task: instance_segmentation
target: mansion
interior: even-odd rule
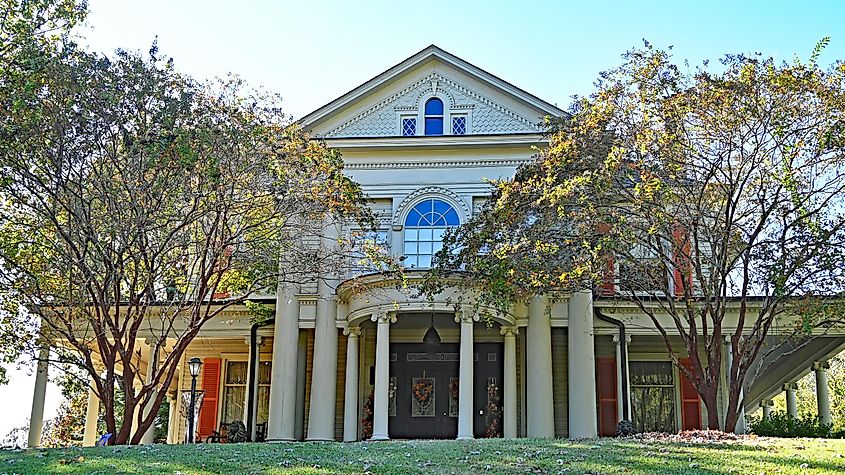
[[[282,285],[276,294],[251,299],[274,309],[275,318],[265,325],[253,325],[247,307],[236,308],[206,326],[190,346],[168,392],[170,415],[167,443],[186,442],[185,396],[192,385],[186,360],[198,356],[203,363],[196,387],[203,392],[197,423],[197,440],[204,440],[232,421],[243,421],[251,441],[341,441],[438,438],[533,437],[585,438],[614,435],[619,420],[630,419],[638,431],[675,431],[699,428],[707,421],[704,407],[693,387],[670,361],[665,345],[650,319],[632,302],[614,294],[612,284],[551,299],[544,295],[514,306],[508,313],[492,312],[492,321],[479,320],[475,307],[463,304],[456,286],[431,299],[406,291],[394,276],[363,271],[358,275],[320,279],[312,285]],[[567,115],[563,110],[435,46],[431,45],[299,120],[305,129],[342,153],[347,174],[362,187],[379,219],[379,230],[371,237],[402,261],[411,282],[422,279],[448,228],[461,224],[479,210],[491,192],[487,179],[509,178],[544,145],[543,117]],[[768,353],[744,389],[744,413],[769,409],[771,398],[786,390],[791,412],[795,409],[794,383],[813,370],[820,382],[826,381],[825,362],[845,347],[845,335],[821,336],[799,342],[780,342],[774,329],[771,344],[781,346]],[[33,430],[39,431],[46,376],[39,375],[33,405]],[[91,394],[84,443],[90,446],[96,439],[97,398]],[[819,384],[819,414],[829,421],[826,384]],[[141,350],[144,365],[155,364],[158,350],[148,345]],[[329,239],[351,235],[356,230],[340,228]],[[741,417],[737,431],[744,431],[745,420]]]

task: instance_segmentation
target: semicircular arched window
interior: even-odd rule
[[[411,268],[430,268],[433,256],[442,248],[443,235],[448,228],[459,225],[460,221],[459,215],[452,205],[442,200],[436,199],[427,199],[416,204],[409,212],[405,220],[404,245],[405,266]]]
[[[428,100],[425,105],[425,126],[424,130],[426,135],[443,135],[444,111],[443,101],[436,97]]]

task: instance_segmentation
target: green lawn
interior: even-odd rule
[[[380,473],[503,473],[628,474],[702,474],[723,473],[746,474],[845,474],[845,440],[791,439],[752,439],[743,442],[705,445],[608,439],[579,441],[557,440],[499,440],[461,441],[403,441],[345,444],[337,443],[248,444],[117,447],[0,451],[0,474],[54,473],[59,474],[157,474],[182,475],[227,473],[243,475],[255,474]]]

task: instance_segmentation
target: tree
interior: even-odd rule
[[[46,57],[60,50],[70,34],[71,29],[85,18],[87,11],[86,1],[68,0],[0,0],[0,94],[8,98],[17,95],[12,93],[14,86],[24,84],[34,92],[38,84],[35,65],[43,62]],[[0,308],[0,384],[7,384],[6,371],[2,364],[11,364],[18,360],[23,349],[22,343],[30,328],[18,328],[19,322],[16,317],[17,306]]]
[[[708,411],[708,427],[733,430],[737,419],[741,387],[771,332],[785,315],[824,306],[823,299],[841,293],[845,218],[842,198],[845,185],[845,68],[841,61],[824,70],[816,63],[826,40],[817,47],[808,63],[781,64],[757,55],[726,55],[716,73],[707,65],[682,69],[671,62],[670,54],[648,45],[625,54],[622,66],[602,74],[595,93],[574,103],[571,117],[550,121],[550,143],[533,162],[519,168],[513,179],[493,183],[494,193],[482,212],[447,237],[431,287],[459,268],[469,274],[463,281],[484,290],[478,294],[485,303],[504,307],[533,293],[551,293],[582,288],[611,291],[634,302],[660,333],[672,360],[695,387]],[[717,403],[723,376],[727,379],[728,403],[721,422]],[[807,310],[795,329],[806,331],[819,324]],[[730,364],[722,371],[725,338],[731,343]],[[690,355],[691,365],[679,365],[682,351]],[[670,334],[680,334],[680,346]]]
[[[102,404],[107,432],[113,433],[110,444],[137,443],[153,422],[186,348],[207,322],[258,292],[274,290],[279,282],[300,283],[335,271],[348,262],[350,242],[328,249],[308,244],[320,241],[324,227],[338,220],[354,221],[367,230],[374,223],[359,186],[343,175],[341,154],[312,139],[280,112],[277,96],[247,89],[238,78],[203,84],[176,72],[171,61],[160,58],[154,44],[148,59],[121,50],[112,58],[89,54],[69,44],[8,84],[4,92],[0,132],[0,196],[0,286],[7,289],[4,302],[21,328],[38,328],[38,344],[55,343],[60,360],[85,369]],[[145,339],[161,349],[159,367],[142,369],[138,351]],[[115,390],[123,392],[124,414],[116,412]],[[136,430],[132,432],[132,414],[137,412]]]

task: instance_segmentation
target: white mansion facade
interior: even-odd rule
[[[393,278],[374,273],[351,280],[321,280],[314,286],[287,286],[260,301],[275,308],[275,322],[258,328],[250,325],[250,313],[243,307],[208,325],[187,350],[185,358],[200,357],[205,362],[197,386],[205,392],[197,426],[200,440],[230,421],[243,420],[254,440],[361,440],[365,438],[591,437],[613,434],[620,419],[631,419],[638,429],[674,431],[702,427],[705,410],[694,390],[673,365],[653,324],[631,303],[604,293],[580,292],[552,301],[541,295],[504,313],[495,313],[492,325],[479,321],[472,309],[457,305],[453,290],[431,301],[403,290]],[[347,173],[364,188],[380,221],[377,237],[395,256],[404,256],[412,282],[428,268],[446,229],[464,222],[481,206],[491,191],[485,179],[508,178],[544,144],[541,123],[544,116],[562,116],[566,112],[435,46],[430,46],[301,119],[304,127],[342,152]],[[824,379],[824,362],[843,348],[845,337],[819,337],[772,353],[745,391],[745,410],[751,413],[785,388],[794,397],[791,384],[813,369]],[[171,406],[170,443],[185,442],[185,421],[177,403],[192,381],[185,363],[169,391]],[[85,441],[93,443],[95,429],[88,428]],[[146,347],[144,359],[157,353]]]

